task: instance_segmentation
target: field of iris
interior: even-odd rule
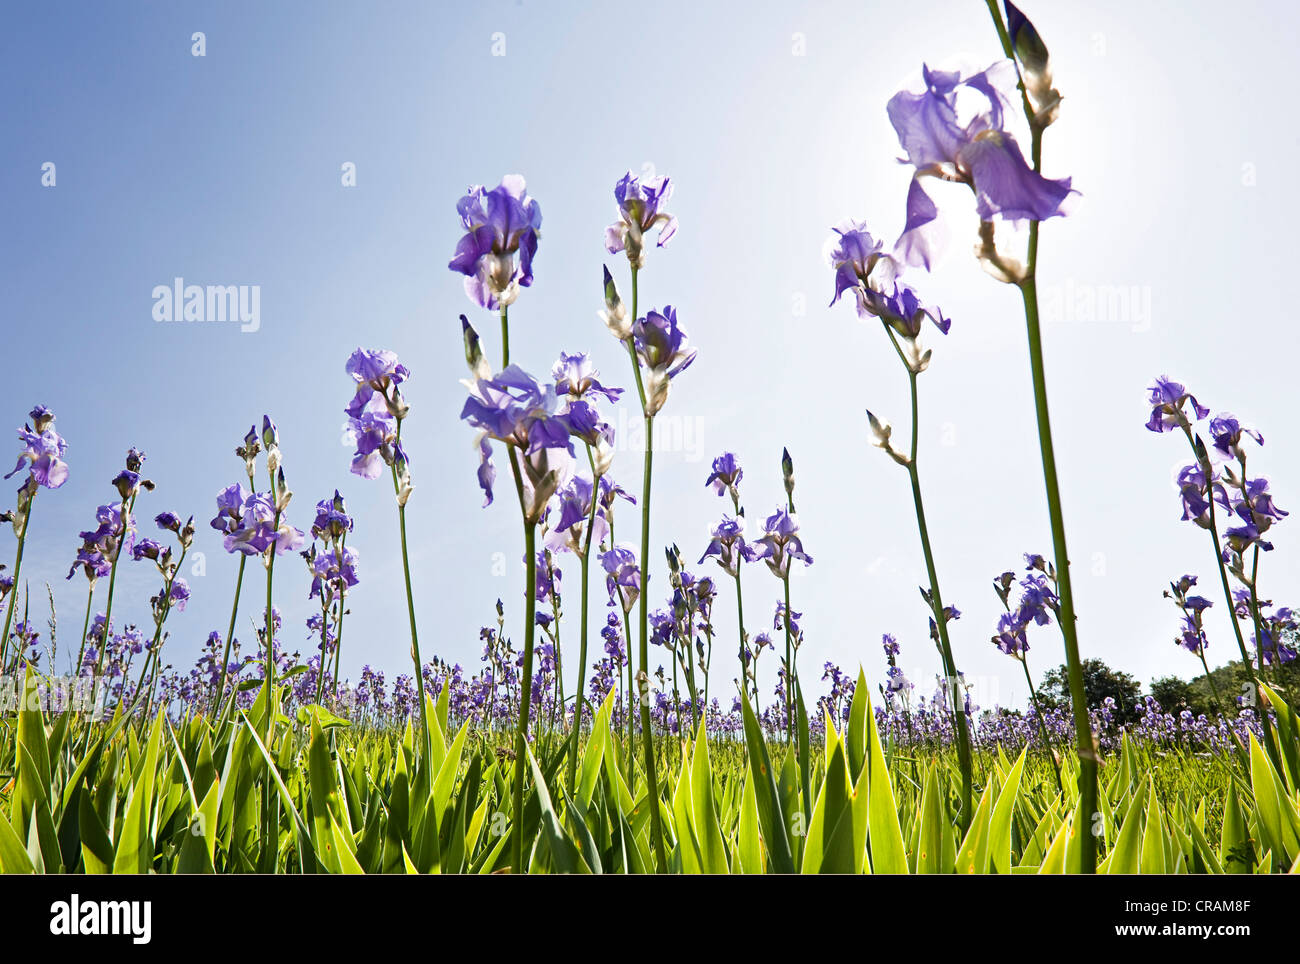
[[[482,632],[482,668],[474,673],[420,649],[406,513],[419,504],[402,433],[411,373],[392,350],[357,348],[345,361],[340,398],[354,445],[350,474],[393,487],[412,664],[392,680],[368,665],[355,682],[340,677],[343,645],[368,631],[345,617],[362,566],[348,540],[355,521],[338,489],[304,513],[289,483],[292,446],[266,414],[234,450],[245,480],[220,488],[211,525],[239,564],[227,629],[213,632],[195,665],[177,670],[163,660],[170,616],[184,610],[192,592],[182,573],[197,532],[193,516],[158,510],[143,451],[129,450],[67,574],[87,581],[74,651],[60,651],[36,628],[44,600],[22,580],[27,539],[45,538],[36,507],[64,485],[70,470],[54,413],[38,404],[19,433],[17,506],[0,517],[14,532],[13,565],[0,564],[0,873],[1300,873],[1300,729],[1293,678],[1300,619],[1256,591],[1272,528],[1286,517],[1251,462],[1264,438],[1162,375],[1149,387],[1150,432],[1186,443],[1189,461],[1177,476],[1184,521],[1205,532],[1214,563],[1200,595],[1196,575],[1175,576],[1166,595],[1179,610],[1178,644],[1204,669],[1210,713],[1088,699],[1049,414],[1036,277],[1040,222],[1068,214],[1076,190],[1041,174],[1044,137],[1061,109],[1045,41],[1015,5],[986,0],[1002,57],[976,74],[923,69],[924,89],[895,93],[886,109],[912,173],[902,235],[889,247],[852,219],[830,231],[828,294],[880,329],[910,391],[911,419],[903,432],[869,410],[861,426],[910,483],[930,640],[942,671],[931,697],[903,674],[897,640],[883,636],[884,681],[873,698],[865,670],[800,666],[804,637],[790,574],[814,563],[799,529],[794,458],[781,451],[784,503],[755,526],[744,511],[744,470],[733,452],[718,454],[702,484],[726,507],[701,555],[650,543],[655,420],[698,355],[672,305],[659,299],[651,269],[678,231],[668,176],[618,179],[597,313],[629,358],[631,390],[612,387],[584,353],[561,352],[547,378],[510,361],[510,317],[531,285],[543,216],[519,174],[470,190],[455,206],[464,232],[449,265],[489,327],[460,315],[468,377],[461,420],[473,430],[485,507],[504,489],[518,512],[525,583]],[[969,187],[981,224],[974,252],[993,280],[1018,291],[1023,305],[1052,548],[992,577],[1003,613],[989,636],[1029,686],[1025,711],[976,708],[948,634],[961,612],[944,602],[919,469],[920,381],[951,318],[919,296],[909,279],[933,267],[943,242],[936,183]],[[638,407],[644,433],[640,486],[620,485],[609,407],[625,396]],[[120,563],[157,571],[149,629],[114,623]],[[1232,615],[1235,689],[1220,692],[1206,658],[1205,611],[1218,604]],[[314,602],[311,651],[300,655],[286,645],[276,593],[302,591]],[[1028,664],[1031,634],[1043,649],[1062,646],[1061,700],[1044,699]],[[780,593],[771,628],[746,625],[745,584],[759,577]],[[242,652],[234,628],[253,613],[258,645]],[[657,609],[649,587],[668,588]]]

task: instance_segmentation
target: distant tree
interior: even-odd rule
[[[1084,659],[1082,666],[1086,699],[1090,708],[1098,708],[1108,696],[1115,700],[1114,720],[1121,724],[1135,721],[1139,717],[1134,707],[1141,698],[1141,686],[1130,674],[1110,668],[1102,659]],[[1039,689],[1039,698],[1051,708],[1062,708],[1071,706],[1067,667],[1062,665],[1044,674]]]
[[[1206,697],[1203,680],[1198,681],[1201,685],[1171,675],[1154,680],[1150,686],[1150,694],[1160,705],[1163,710],[1176,715],[1184,709],[1188,709],[1195,715],[1205,714],[1210,716],[1213,711],[1211,700]]]

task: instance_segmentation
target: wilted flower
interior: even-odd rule
[[[472,186],[456,205],[465,233],[459,242],[448,268],[465,275],[465,292],[472,301],[488,310],[497,310],[516,301],[520,288],[530,286],[533,280],[532,263],[537,251],[542,216],[539,205],[527,194],[524,177],[518,175],[505,175],[497,188],[489,190],[481,186]]]
[[[664,247],[677,231],[677,219],[660,208],[672,195],[672,183],[667,176],[654,177],[643,183],[629,171],[617,182],[614,193],[618,206],[619,219],[606,229],[605,242],[607,251],[611,253],[626,251],[630,263],[636,268],[643,267],[645,262],[645,235],[657,226],[659,230],[656,247]]]

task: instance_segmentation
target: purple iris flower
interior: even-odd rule
[[[741,562],[753,562],[759,557],[755,550],[744,539],[744,517],[732,519],[724,515],[722,520],[712,528],[710,543],[698,562],[702,564],[709,556],[716,556],[719,565],[733,578],[737,575]]]
[[[359,415],[350,417],[348,425],[348,435],[356,449],[351,462],[350,472],[368,480],[373,480],[381,475],[385,466],[394,464],[400,444],[397,437],[397,420],[388,413],[381,399],[376,394]]]
[[[616,184],[614,193],[618,206],[619,219],[606,229],[605,240],[606,250],[611,253],[626,251],[630,264],[639,269],[645,265],[645,235],[658,226],[657,247],[663,247],[672,239],[677,229],[677,218],[661,208],[671,196],[673,188],[671,180],[666,176],[655,177],[643,183],[629,171]]]
[[[620,388],[605,388],[598,380],[599,373],[594,368],[588,354],[580,352],[576,353],[562,353],[551,371],[557,395],[577,399],[583,398],[589,394],[603,397],[611,403],[617,402],[624,391]]]
[[[634,548],[625,544],[620,544],[601,554],[600,561],[606,575],[611,601],[617,600],[625,613],[630,611],[637,599],[642,587],[641,573]]]
[[[1152,409],[1150,418],[1146,424],[1149,430],[1159,433],[1173,430],[1188,425],[1184,406],[1190,400],[1197,422],[1209,415],[1209,409],[1199,404],[1195,397],[1186,391],[1183,385],[1162,376],[1156,378],[1149,390],[1149,403]]]
[[[738,486],[743,477],[743,471],[736,456],[730,452],[725,452],[713,460],[710,474],[705,483],[706,487],[711,487],[719,497],[730,491],[734,499],[738,494]]]
[[[791,559],[801,560],[807,566],[812,564],[813,558],[804,552],[800,536],[797,517],[789,513],[786,508],[782,507],[764,521],[764,535],[754,542],[755,558],[764,560],[775,575],[783,579],[788,575]]]
[[[371,404],[376,394],[380,396],[383,402],[382,409],[398,419],[404,417],[406,408],[395,388],[410,378],[409,370],[399,362],[398,357],[394,352],[386,350],[363,349],[359,347],[350,356],[344,368],[356,384],[356,392],[346,411],[350,417],[359,418],[364,412],[378,410],[381,406]]]
[[[65,440],[52,428],[55,416],[42,406],[37,406],[30,414],[32,424],[26,424],[18,432],[18,436],[23,445],[14,469],[3,477],[7,480],[27,466],[31,483],[50,489],[57,489],[66,482],[68,475],[68,465],[62,460],[67,448]]]
[[[318,597],[324,592],[328,600],[344,594],[347,590],[357,585],[359,581],[356,571],[359,557],[357,551],[351,547],[344,547],[341,556],[332,549],[316,554],[309,562],[313,579],[309,593],[309,599]]]
[[[560,412],[568,423],[570,434],[593,447],[597,463],[596,470],[601,473],[612,464],[614,432],[613,426],[603,420],[598,411],[587,400],[567,400],[562,405]]]
[[[920,178],[929,176],[965,184],[975,192],[980,222],[990,222],[996,216],[1008,221],[1043,220],[1066,213],[1063,207],[1071,192],[1071,179],[1049,180],[1031,169],[1013,135],[1004,128],[1004,115],[1017,79],[1013,62],[1000,60],[981,72],[965,77],[958,71],[937,71],[923,65],[924,91],[917,93],[903,90],[890,99],[887,110],[909,164],[915,169],[907,200],[907,222],[894,248],[907,264],[930,269],[944,240],[936,206],[921,184]],[[963,124],[958,117],[958,98],[977,100],[981,108]]]
[[[1233,507],[1243,518],[1252,517],[1258,520],[1270,520],[1265,525],[1280,521],[1290,513],[1275,506],[1268,489],[1269,483],[1265,477],[1256,477],[1245,482],[1246,496]]]
[[[169,595],[171,605],[179,611],[184,611],[191,594],[190,588],[183,578],[177,577],[172,583]]]
[[[673,642],[674,631],[676,627],[674,617],[664,610],[660,609],[649,614],[649,622],[651,629],[650,644],[658,646],[671,646]]]
[[[92,547],[83,546],[79,551],[69,570],[67,579],[71,579],[80,566],[92,586],[97,579],[108,575],[111,570],[111,564],[101,553]]]
[[[645,385],[647,414],[653,415],[662,408],[667,399],[671,381],[694,361],[698,349],[689,346],[687,332],[678,324],[675,309],[669,304],[661,313],[653,310],[633,324],[633,337],[636,353],[647,375]]]
[[[470,394],[463,407],[461,417],[480,432],[477,442],[480,452],[479,482],[485,493],[485,506],[491,503],[495,469],[491,460],[491,440],[519,447],[522,455],[530,518],[539,518],[546,502],[571,473],[574,450],[570,437],[571,428],[567,417],[559,412],[558,398],[552,384],[543,388],[535,379],[516,365],[511,365],[493,378],[483,378],[469,384]]]
[[[902,669],[897,666],[890,666],[886,672],[887,679],[886,688],[888,693],[892,695],[912,690],[914,686],[906,677]]]
[[[595,488],[589,479],[575,475],[557,493],[560,516],[554,527],[549,530],[545,538],[545,546],[552,551],[570,551],[579,556],[584,552],[587,520],[591,517],[593,495]],[[608,535],[609,527],[603,505],[598,507],[591,536],[591,544],[599,546]]]
[[[160,530],[179,533],[184,523],[176,513],[168,511],[164,511],[155,517],[155,522]]]
[[[210,527],[226,535],[230,535],[239,528],[245,503],[249,494],[241,484],[235,483],[221,490],[216,497],[217,515],[211,520]]]
[[[170,551],[153,539],[141,538],[134,546],[132,550],[132,556],[135,561],[140,561],[145,558],[156,561],[162,556],[168,555]]]
[[[353,531],[354,521],[347,513],[344,501],[337,489],[332,497],[318,502],[316,508],[316,516],[311,529],[314,538],[329,539],[338,539],[347,533]]]
[[[1255,430],[1242,426],[1236,418],[1228,413],[1212,418],[1209,430],[1215,450],[1225,459],[1241,459],[1245,457],[1241,445],[1243,435],[1252,438],[1257,445],[1264,445],[1262,435]]]
[[[521,287],[529,287],[533,281],[532,262],[536,255],[542,218],[540,206],[527,194],[524,177],[517,175],[506,175],[497,188],[491,190],[474,185],[456,206],[465,232],[448,267],[464,275],[466,295],[474,302],[487,310],[497,310],[514,302]]]
[[[1004,654],[1014,656],[1018,656],[1028,650],[1029,646],[1025,630],[1026,626],[1015,612],[1005,612],[999,618],[997,629],[993,641]]]
[[[1020,584],[1022,592],[1017,613],[1025,626],[1031,621],[1040,626],[1048,625],[1050,621],[1049,612],[1055,612],[1059,607],[1059,601],[1055,592],[1044,575],[1030,573],[1023,578]]]
[[[860,222],[847,221],[835,228],[827,246],[829,261],[835,273],[836,289],[831,304],[835,304],[847,290],[853,292],[859,317],[877,317],[902,339],[904,351],[910,368],[919,372],[928,366],[929,351],[922,352],[917,343],[927,317],[946,336],[952,322],[938,307],[926,307],[912,288],[897,282],[903,268],[891,257],[881,253],[881,246]]]
[[[537,551],[536,578],[536,593],[535,597],[538,602],[548,602],[557,589],[563,573],[553,565],[551,560],[548,556],[546,548],[544,548]]]
[[[246,556],[261,555],[274,547],[275,554],[280,555],[300,549],[305,541],[304,533],[290,525],[281,517],[278,529],[275,524],[276,512],[274,503],[269,493],[250,493],[243,504],[238,527],[227,533],[223,543],[227,552],[238,552]]]
[[[1225,488],[1217,477],[1213,476],[1207,481],[1205,470],[1198,464],[1189,464],[1181,469],[1177,479],[1183,511],[1182,521],[1192,521],[1200,527],[1208,529],[1211,523],[1211,493],[1214,500],[1225,508],[1229,508],[1229,501]]]
[[[835,275],[836,290],[831,302],[833,306],[846,291],[867,285],[870,278],[878,286],[891,284],[898,272],[898,266],[891,256],[883,252],[883,244],[872,236],[864,223],[851,220],[847,220],[832,228],[832,235],[826,246],[827,256]]]

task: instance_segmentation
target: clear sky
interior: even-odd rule
[[[510,499],[481,511],[471,430],[458,421],[464,371],[457,314],[468,311],[497,356],[495,320],[469,303],[446,265],[459,235],[454,205],[466,187],[520,172],[545,214],[535,282],[512,309],[513,359],[540,374],[562,350],[591,350],[607,384],[629,385],[629,362],[597,318],[601,261],[626,277],[626,262],[602,250],[614,182],[626,169],[671,174],[680,232],[643,272],[642,305],[674,304],[700,355],[675,385],[664,415],[680,434],[657,458],[652,546],[675,542],[695,561],[724,503],[703,487],[711,456],[730,448],[744,463],[743,500],[756,520],[781,501],[781,446],[794,455],[804,541],[816,564],[794,576],[794,608],[805,613],[804,679],[829,659],[881,679],[880,634],[897,634],[908,674],[924,683],[939,669],[916,588],[924,579],[905,473],[868,442],[865,406],[905,427],[907,379],[879,327],[828,303],[834,286],[822,252],[831,224],[854,216],[891,241],[901,229],[907,178],[884,104],[928,62],[987,66],[1001,53],[981,0],[896,4],[872,2],[615,4],[532,1],[468,4],[43,4],[10,11],[0,42],[0,211],[6,369],[0,415],[16,428],[35,402],[51,406],[69,443],[70,482],[38,497],[24,576],[56,592],[62,650],[76,646],[86,589],[62,578],[129,444],[145,449],[157,492],[140,499],[139,514],[194,513],[205,563],[187,611],[172,616],[168,661],[189,664],[208,632],[227,622],[236,567],[207,525],[218,489],[243,477],[233,446],[265,411],[278,421],[297,525],[337,486],[356,515],[363,584],[354,592],[343,658],[346,674],[368,661],[394,675],[410,668],[395,511],[390,486],[349,476],[342,410],[351,392],[342,364],[357,345],[395,349],[410,369],[408,439],[416,491],[408,511],[423,649],[474,668],[498,596],[519,639],[523,537]],[[1143,680],[1200,668],[1173,644],[1177,612],[1160,591],[1183,571],[1210,576],[1208,537],[1182,521],[1172,478],[1186,456],[1179,439],[1146,432],[1145,386],[1160,372],[1184,380],[1203,402],[1260,428],[1268,444],[1256,458],[1284,508],[1296,508],[1298,451],[1288,279],[1294,271],[1297,200],[1281,162],[1294,155],[1293,11],[1281,4],[1184,2],[1025,3],[1051,50],[1064,108],[1045,140],[1045,173],[1071,177],[1083,196],[1076,214],[1043,227],[1040,265],[1049,384],[1083,648]],[[1000,607],[989,580],[1029,551],[1050,552],[1019,295],[977,267],[970,202],[958,190],[938,196],[955,238],[946,262],[908,280],[954,319],[922,381],[921,468],[944,597],[964,612],[952,631],[957,658],[984,705],[1024,702],[1019,669],[988,642]],[[260,285],[261,328],[154,322],[152,290],[180,276],[189,284]],[[1293,605],[1300,563],[1288,522],[1280,527],[1260,578],[1262,595]],[[276,568],[288,644],[306,646],[307,575],[293,558]],[[120,619],[147,622],[155,571],[142,562],[122,576]],[[749,625],[769,625],[779,583],[760,566],[745,572]],[[1213,664],[1235,652],[1221,601],[1207,618]],[[1062,660],[1058,634],[1038,631],[1029,658],[1038,673]],[[717,617],[728,680],[733,599],[724,587]],[[620,450],[612,474],[632,484],[640,477],[640,455]],[[576,639],[576,566],[571,563],[567,635]],[[11,563],[14,538],[4,530],[0,557]],[[633,515],[622,512],[620,536],[635,536]],[[355,164],[356,186],[342,186],[343,164]]]

